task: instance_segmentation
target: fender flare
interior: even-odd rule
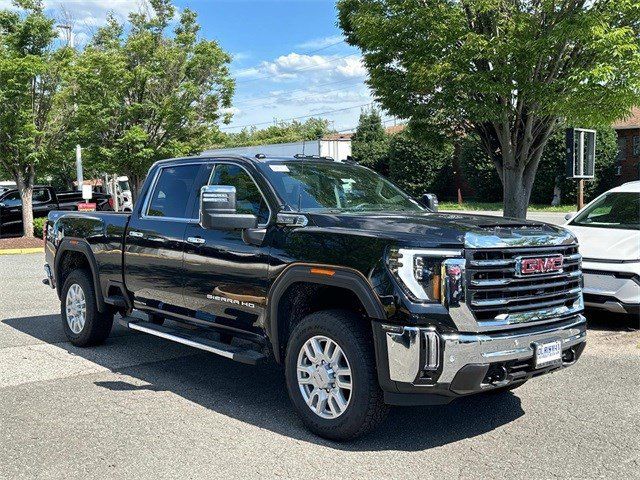
[[[85,256],[89,264],[93,280],[95,294],[97,303],[98,311],[102,313],[106,310],[106,305],[104,301],[103,293],[101,287],[96,259],[90,246],[86,240],[64,237],[57,250],[54,267],[54,273],[56,277],[57,292],[59,297],[62,295],[62,285],[59,278],[60,264],[65,252],[70,251],[81,253]]]
[[[267,329],[275,358],[280,364],[281,360],[280,347],[278,309],[280,300],[283,295],[293,283],[312,283],[343,288],[352,292],[356,295],[364,307],[368,317],[375,319],[383,320],[387,318],[385,311],[378,297],[374,292],[368,280],[358,271],[350,268],[319,264],[291,264],[276,278],[268,295],[268,324]],[[326,273],[316,274],[312,273],[312,268]]]

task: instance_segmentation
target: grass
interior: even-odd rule
[[[499,202],[477,202],[473,201],[465,202],[461,205],[456,202],[450,202],[444,201],[439,203],[439,209],[444,211],[449,210],[486,211],[503,211],[503,204]],[[529,205],[528,212],[554,212],[561,213],[576,212],[576,205],[562,205],[558,206],[542,205]]]

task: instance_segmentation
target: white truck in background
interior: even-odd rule
[[[232,154],[246,156],[252,158],[259,154],[269,157],[294,157],[294,155],[304,154],[305,156],[328,157],[340,162],[348,159],[352,155],[351,134],[333,134],[318,140],[303,141],[286,143],[261,145],[207,150],[201,153],[203,155],[218,156],[228,154]]]

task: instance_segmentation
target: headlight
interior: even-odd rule
[[[443,263],[448,259],[462,256],[461,250],[429,249],[401,249],[390,249],[387,260],[389,269],[412,299],[421,302],[440,302],[442,298],[442,274],[449,275],[453,272],[443,271]]]

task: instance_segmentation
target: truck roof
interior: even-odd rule
[[[240,160],[251,163],[261,164],[265,164],[277,162],[306,161],[349,163],[356,163],[352,161],[337,161],[330,157],[323,157],[315,155],[308,155],[304,156],[300,154],[293,156],[270,156],[259,154],[252,157],[250,156],[234,154],[228,154],[203,154],[195,156],[181,157],[166,159],[157,161],[152,167],[156,165],[161,165],[175,163],[187,163],[195,161],[205,161],[215,159],[231,159]]]

